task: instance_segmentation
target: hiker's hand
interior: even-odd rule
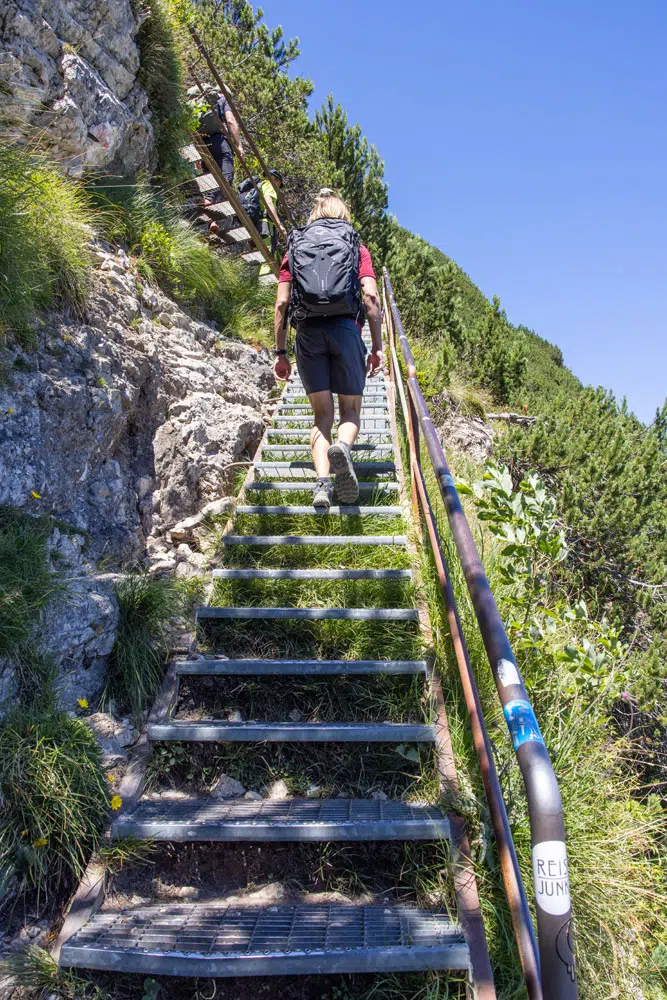
[[[286,381],[291,376],[291,365],[289,359],[284,355],[280,355],[276,357],[274,365],[274,374],[276,378],[282,381]]]
[[[284,227],[280,226],[280,232],[283,239],[283,240],[287,241],[288,237],[288,235],[287,231]]]
[[[367,360],[367,373],[372,377],[376,376],[381,371],[383,363],[383,355],[381,351],[370,350]]]

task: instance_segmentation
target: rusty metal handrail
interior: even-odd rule
[[[498,848],[502,874],[529,997],[534,1000],[576,1000],[577,990],[571,926],[572,920],[562,804],[555,774],[443,451],[418,382],[415,362],[398,312],[388,272],[384,269],[385,312],[388,318],[392,366],[399,386],[402,377],[395,347],[397,333],[407,373],[408,397],[404,408],[409,440],[415,514],[421,504],[447,609],[450,628]],[[420,428],[436,478],[516,754],[525,787],[530,820],[539,949],[535,943],[534,932],[477,688],[462,632],[451,583],[421,469],[419,436]]]

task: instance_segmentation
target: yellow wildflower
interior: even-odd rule
[[[15,412],[14,408],[10,408],[6,411],[7,415],[11,415]]]
[[[84,698],[80,698],[77,700],[77,704],[80,709],[88,709],[89,705],[88,700]]]
[[[113,782],[115,779],[115,778],[114,774],[110,773],[107,776],[107,778],[109,782]]]
[[[35,848],[40,848],[46,846],[48,842],[47,838],[41,837],[36,840],[32,845]]]
[[[31,494],[32,499],[39,500],[43,499],[42,498],[40,494],[34,490],[33,491],[32,489]]]
[[[27,836],[29,830],[25,829],[23,830],[22,830],[20,835],[23,837]]]
[[[123,802],[122,798],[118,795],[114,795],[111,800],[111,810],[115,811],[119,810],[122,806],[122,802]]]

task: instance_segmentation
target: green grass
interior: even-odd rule
[[[294,580],[215,580],[210,604],[223,607],[232,606],[322,608],[332,607],[353,608],[411,608],[414,604],[414,588],[410,580]]]
[[[16,877],[18,890],[36,892],[38,899],[74,886],[74,879],[81,875],[104,823],[109,803],[108,782],[102,768],[102,753],[93,734],[84,722],[59,711],[30,710],[18,705],[4,720],[0,728],[0,790],[3,806],[0,822],[0,884]]]
[[[278,490],[248,490],[244,500],[244,504],[270,506],[312,506],[314,479],[308,488],[285,492]],[[395,506],[399,504],[399,493],[379,489],[371,494],[364,494],[360,496],[357,502],[360,506]],[[376,526],[379,530],[386,522],[384,518],[376,522]],[[334,518],[332,514],[330,520]]]
[[[271,312],[275,294],[271,289],[259,284],[255,271],[243,263],[215,253],[182,218],[179,205],[158,188],[141,181],[109,177],[95,180],[88,189],[99,209],[105,235],[110,241],[124,244],[137,259],[138,268],[145,280],[158,286],[182,305],[196,318],[214,320],[225,336],[268,343],[272,335]]]
[[[424,651],[415,622],[343,620],[304,621],[282,620],[238,620],[230,619],[199,625],[202,648],[234,658],[244,657],[255,658],[390,659],[420,659]]]
[[[54,305],[64,305],[80,309],[85,299],[88,275],[94,263],[88,244],[93,234],[95,215],[80,184],[62,173],[43,156],[28,148],[1,142],[0,147],[0,338],[14,332],[25,345],[35,342],[34,321],[39,310]]]
[[[362,678],[339,676],[330,678],[292,678],[289,682],[276,684],[276,678],[248,679],[219,677],[211,678],[191,678],[182,681],[180,706],[190,719],[196,713],[202,718],[225,718],[231,711],[239,711],[245,720],[291,722],[291,713],[297,711],[302,722],[387,722],[420,723],[425,715],[424,681],[422,677],[408,676],[374,676]]]
[[[50,567],[48,557],[48,540],[52,527],[50,519],[27,514],[20,509],[0,508],[0,658],[10,659],[17,673],[19,692],[26,700],[35,700],[42,696],[52,669],[38,652],[38,634],[40,615],[47,605],[63,591],[62,582]]]
[[[225,566],[233,567],[254,566],[299,568],[312,567],[341,568],[410,568],[409,556],[404,545],[356,545],[351,542],[343,545],[309,545],[252,546],[242,545],[220,546],[217,552],[222,553]],[[406,530],[403,518],[321,515],[241,515],[235,517],[233,535],[318,535],[343,536],[404,534]],[[270,503],[269,497],[262,497],[262,503]],[[215,535],[210,540],[215,545]],[[274,491],[267,491],[270,497]]]
[[[320,786],[322,796],[330,798],[340,794],[350,797],[369,797],[373,791],[382,790],[391,798],[435,801],[438,797],[437,773],[433,748],[429,745],[398,746],[370,743],[336,745],[334,753],[331,745],[311,744],[263,744],[249,748],[240,744],[198,745],[187,743],[156,744],[149,766],[150,779],[153,787],[183,787],[206,792],[224,772],[241,781],[246,788],[259,789],[275,781],[284,780],[291,794],[304,795],[312,784]]]
[[[141,572],[126,574],[115,589],[119,607],[119,626],[109,665],[105,698],[112,697],[122,708],[129,708],[136,716],[151,704],[164,675],[166,660],[166,637],[168,626],[183,612],[182,594],[172,581],[153,577]]]

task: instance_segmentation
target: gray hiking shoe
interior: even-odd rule
[[[357,478],[353,468],[350,446],[343,442],[337,442],[329,447],[328,454],[331,470],[335,475],[335,494],[341,503],[347,505],[353,504],[359,496],[359,490]]]
[[[332,503],[334,488],[333,481],[329,478],[319,478],[315,484],[313,498],[313,505],[320,510],[328,510]]]

